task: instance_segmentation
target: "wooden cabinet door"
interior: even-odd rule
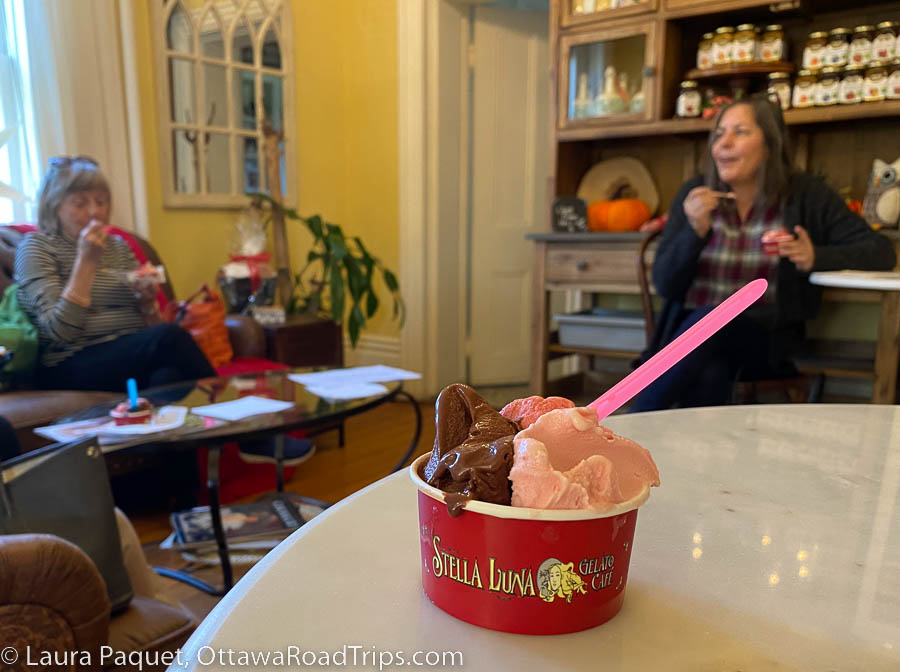
[[[612,20],[655,11],[658,9],[660,0],[559,0],[560,12],[560,25],[564,28],[587,24],[592,22]]]
[[[654,118],[659,89],[658,54],[663,53],[658,44],[663,32],[657,20],[636,20],[636,21],[560,37],[559,46],[560,50],[558,84],[558,128],[573,129],[614,124],[649,121]]]

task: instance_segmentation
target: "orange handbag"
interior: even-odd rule
[[[197,292],[184,301],[178,302],[171,302],[166,306],[165,319],[181,326],[188,331],[214,368],[229,363],[233,357],[233,353],[225,320],[225,306],[220,296],[205,284]]]

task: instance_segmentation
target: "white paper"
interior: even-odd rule
[[[383,385],[376,383],[349,383],[338,385],[328,386],[306,385],[306,389],[311,393],[319,397],[329,400],[348,400],[382,395],[388,393],[388,388]]]
[[[288,378],[295,382],[308,386],[312,385],[320,388],[325,387],[332,387],[349,384],[372,383],[381,383],[422,378],[420,374],[402,369],[381,365],[375,365],[308,373],[288,374]]]
[[[162,406],[153,415],[150,423],[142,424],[116,426],[114,420],[108,416],[101,416],[97,418],[69,423],[41,427],[34,430],[36,434],[57,442],[67,442],[94,435],[98,436],[100,442],[106,444],[126,441],[129,437],[163,432],[178,428],[184,423],[187,413],[187,408],[178,406]]]
[[[254,396],[248,396],[237,400],[192,408],[191,412],[197,415],[222,419],[229,421],[234,421],[257,415],[279,412],[295,406],[292,402],[276,400]]]

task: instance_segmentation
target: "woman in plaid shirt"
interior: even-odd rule
[[[897,261],[891,241],[871,230],[865,221],[848,209],[841,198],[816,177],[798,172],[792,166],[781,107],[763,98],[735,102],[723,109],[709,138],[705,174],[686,183],[674,199],[653,265],[653,283],[665,301],[652,342],[643,357],[647,358],[698,321],[723,300],[752,279],[767,278],[770,287],[760,301],[730,323],[639,395],[632,407],[633,412],[680,407],[721,405],[730,402],[732,386],[739,374],[750,380],[792,374],[790,359],[804,339],[804,321],[816,315],[821,299],[821,290],[807,281],[810,272],[842,269],[891,270]],[[764,253],[761,234],[772,229],[791,233],[793,238],[779,243],[777,256]]]

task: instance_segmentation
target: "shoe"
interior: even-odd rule
[[[238,447],[239,455],[246,463],[261,463],[265,462],[276,463],[275,454],[276,438],[271,438],[250,442],[241,442]],[[316,447],[310,440],[284,436],[284,450],[283,465],[293,467],[306,461],[315,454]]]

